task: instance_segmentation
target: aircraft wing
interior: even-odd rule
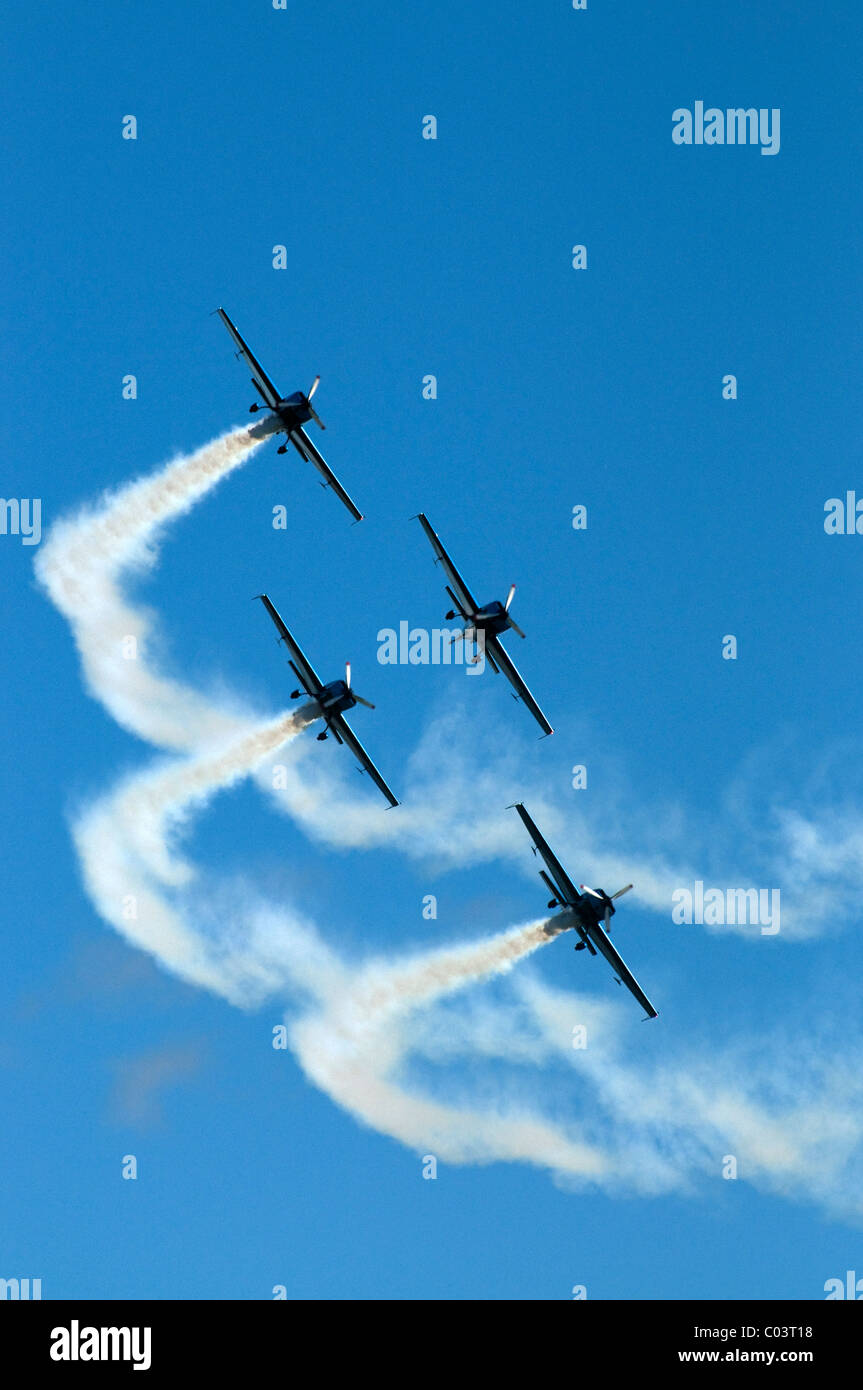
[[[217,311],[238,349],[238,357],[242,360],[251,372],[254,382],[266,403],[271,408],[275,408],[281,398],[279,393],[257,360],[251,352],[238,330],[224,310],[220,307]]]
[[[302,427],[298,427],[291,432],[289,437],[299,453],[316,467],[323,477],[326,485],[330,486],[352,515],[356,521],[361,521],[363,516]]]
[[[553,734],[553,730],[499,639],[493,635],[486,635],[485,642],[486,655],[490,659],[492,666],[496,666],[504,674],[543,730],[545,735]]]
[[[330,717],[328,722],[335,736],[347,745],[362,764],[366,771],[389,802],[391,807],[396,807],[399,803],[372,761],[370,757],[343,717],[340,713]]]
[[[579,891],[573,884],[538,829],[522,803],[516,803],[515,807],[531,837],[535,850],[539,852],[553,880],[562,903],[571,905],[579,898]]]
[[[479,611],[479,607],[448,554],[424,514],[420,513],[418,517],[438,560],[442,565],[452,587],[451,591],[457,605],[461,609],[463,617],[468,618]]]
[[[591,926],[586,929],[591,940],[612,967],[617,977],[629,990],[645,1011],[649,1018],[656,1018],[658,1014],[614,947],[606,931],[600,926]]]
[[[312,698],[316,698],[323,688],[323,684],[310,664],[266,594],[262,594],[258,596],[264,604],[290,653],[292,666],[305,690]]]

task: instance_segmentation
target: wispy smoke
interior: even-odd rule
[[[262,433],[237,430],[54,528],[37,561],[39,578],[74,630],[89,688],[122,725],[158,747],[183,754],[129,778],[79,815],[73,830],[88,891],[102,918],[177,975],[243,1006],[271,997],[299,1000],[288,1021],[290,1041],[306,1074],[357,1119],[417,1150],[451,1162],[523,1161],[547,1168],[567,1181],[644,1192],[685,1189],[697,1176],[714,1175],[724,1149],[738,1154],[743,1178],[791,1195],[818,1198],[833,1210],[859,1211],[860,1045],[839,1069],[793,1053],[788,1090],[781,1091],[782,1051],[771,1069],[715,1048],[650,1063],[631,1042],[638,1025],[625,1008],[550,989],[529,972],[508,973],[552,938],[544,921],[400,959],[359,963],[340,956],[299,913],[260,900],[248,882],[203,883],[177,847],[194,811],[242,777],[255,775],[269,788],[276,758],[283,767],[281,805],[327,843],[371,846],[396,840],[400,849],[451,863],[453,843],[474,860],[509,854],[521,842],[515,821],[488,809],[503,804],[500,761],[453,767],[451,726],[444,721],[427,735],[410,768],[416,806],[385,815],[302,754],[295,737],[318,711],[314,705],[264,722],[159,673],[151,658],[153,618],[127,602],[120,580],[153,564],[158,533],[250,455]],[[635,855],[610,851],[584,820],[542,805],[538,789],[533,806],[549,831],[573,834],[600,881],[636,876],[643,898],[663,906],[668,882],[691,876],[664,863],[648,838],[637,873]],[[481,1106],[463,1078],[453,1081],[444,1064],[464,1060],[494,1064]],[[804,877],[811,845],[824,849],[816,830],[798,818],[788,823],[795,860]],[[537,1078],[555,1071],[580,1083],[573,1105],[561,1108],[548,1086],[539,1100]],[[858,868],[860,842],[851,825],[844,840],[842,868]],[[571,1049],[572,1024],[588,1019],[593,1042],[583,1053]],[[437,1064],[437,1078],[418,1080],[415,1068],[426,1058]],[[137,639],[137,659],[127,660],[121,644],[129,636]],[[529,1092],[512,1077],[529,1066]],[[669,827],[655,817],[657,841]]]
[[[243,715],[156,671],[149,657],[154,625],[151,613],[128,602],[120,587],[120,579],[147,570],[156,562],[156,542],[166,524],[187,512],[224,478],[244,463],[270,432],[268,426],[236,429],[190,455],[176,459],[152,475],[130,483],[74,517],[55,524],[35,560],[36,574],[56,606],[66,616],[76,640],[87,686],[122,727],[159,747],[187,751],[199,743],[238,731]]]
[[[443,1103],[418,1093],[416,1087],[400,1085],[392,1076],[410,1050],[409,1035],[415,1013],[469,986],[506,972],[552,939],[556,930],[545,920],[494,935],[478,942],[428,951],[403,961],[371,963],[329,992],[321,1005],[291,1027],[292,1044],[307,1075],[345,1109],[376,1130],[420,1151],[429,1148],[436,1158],[456,1163],[502,1160],[528,1162],[572,1176],[599,1178],[608,1165],[595,1147],[578,1141],[526,1105],[481,1108]]]
[[[206,933],[190,924],[188,911],[173,905],[165,889],[187,889],[195,880],[195,869],[176,854],[175,841],[192,809],[200,809],[211,797],[252,772],[262,759],[297,735],[318,713],[317,705],[311,704],[266,725],[251,728],[227,743],[191,758],[170,761],[132,776],[83,812],[72,829],[89,895],[103,919],[135,945],[153,954],[165,967],[187,981],[218,992],[236,1002],[245,1002],[242,983],[234,966],[227,968],[222,950],[216,951]]]

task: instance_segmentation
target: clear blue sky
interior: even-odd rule
[[[44,1297],[267,1298],[276,1283],[296,1297],[567,1298],[578,1283],[594,1298],[819,1298],[826,1279],[863,1266],[860,1211],[860,747],[862,537],[824,535],[823,503],[863,484],[859,442],[860,13],[857,6],[614,4],[344,5],[217,0],[208,7],[19,5],[5,22],[3,388],[7,409],[2,495],[42,498],[43,525],[244,420],[253,394],[212,309],[225,305],[283,392],[307,387],[319,371],[323,452],[368,517],[355,528],[310,468],[269,445],[165,536],[159,563],[136,592],[159,617],[166,669],[195,686],[220,685],[275,713],[291,689],[264,613],[249,599],[266,588],[327,677],[350,656],[357,688],[379,705],[353,723],[397,792],[410,798],[409,758],[434,723],[457,709],[461,734],[449,751],[469,782],[488,776],[497,803],[541,795],[556,809],[560,851],[576,880],[597,878],[597,858],[684,864],[708,882],[781,888],[789,916],[778,937],[679,926],[632,894],[615,923],[615,940],[661,1014],[645,1027],[604,966],[557,942],[521,968],[523,979],[613,1006],[618,1034],[615,1119],[565,1058],[417,1060],[411,1078],[441,1099],[495,1105],[515,1093],[618,1154],[628,1177],[572,1190],[537,1166],[441,1163],[436,1182],[421,1180],[420,1153],[358,1123],[269,1043],[286,1001],[246,1011],[173,978],[104,925],[85,894],[68,826],[74,808],[154,757],[85,692],[68,628],[33,581],[34,548],[0,535],[6,605],[3,704],[4,876],[0,1277],[42,1277]],[[515,828],[512,853],[452,867],[389,843],[350,852],[311,836],[249,783],[218,798],[190,827],[187,848],[213,891],[231,874],[308,915],[327,944],[353,961],[474,938],[540,915],[546,896]],[[380,627],[440,623],[447,600],[414,513],[423,509],[484,601],[518,582],[512,652],[557,731],[545,743],[498,678],[377,664]],[[742,1168],[735,1183],[704,1167],[698,1118],[677,1114],[678,1129],[645,1117],[672,1077],[710,1076],[739,1087],[769,1115],[816,1129],[825,1147],[791,1174]],[[782,149],[678,147],[670,140],[673,109],[706,105],[781,108]],[[519,1015],[513,979],[469,992],[504,1028]],[[637,1179],[642,1144],[676,1171],[660,1191]],[[125,1153],[138,1155],[139,1180],[120,1180]],[[588,270],[571,269],[572,244],[588,245]],[[739,637],[738,661],[721,660],[724,634]],[[589,766],[588,790],[570,788],[575,763]],[[124,374],[138,376],[138,400],[120,399]],[[585,533],[569,525],[575,503],[590,509]],[[738,376],[739,399],[722,401],[724,374]],[[438,921],[420,915],[426,893],[439,896]],[[138,141],[120,139],[125,114],[138,118]],[[439,139],[420,138],[425,114],[438,117]],[[438,400],[422,400],[424,374],[437,375]],[[273,245],[288,247],[289,269],[272,269]],[[271,527],[274,505],[288,506],[287,529]],[[795,816],[797,853],[779,831]]]

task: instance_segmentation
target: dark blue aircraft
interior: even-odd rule
[[[499,639],[509,628],[522,638],[526,636],[509,613],[516,586],[512,585],[505,603],[494,601],[480,607],[467,587],[460,573],[425,515],[420,513],[418,518],[449,581],[446,590],[456,607],[445,614],[447,621],[454,619],[457,611],[465,624],[463,636],[465,640],[476,640],[482,644],[482,652],[494,672],[503,672],[514,690],[532,714],[546,735],[551,735],[553,729]]]
[[[549,872],[540,871],[540,876],[552,894],[548,908],[562,907],[563,911],[551,920],[547,929],[550,935],[573,928],[580,938],[575,947],[576,951],[587,949],[592,956],[600,952],[613,968],[618,982],[626,986],[644,1009],[649,1019],[659,1015],[610,941],[610,919],[615,913],[614,902],[632,888],[630,884],[611,895],[583,884],[576,889],[522,804],[518,802],[515,806],[532,840],[534,853],[540,854]]]
[[[323,486],[330,486],[357,521],[362,520],[362,515],[310,439],[302,427],[313,419],[323,431],[325,427],[310,403],[320,381],[320,376],[316,377],[307,396],[298,391],[287,397],[282,397],[253,354],[223,308],[216,310],[238,348],[236,356],[244,362],[252,374],[252,383],[256,387],[266,406],[278,420],[277,433],[284,432],[301,456],[316,467],[324,479]],[[287,443],[278,447],[278,453],[283,454],[287,451]],[[256,403],[249,408],[251,413],[257,412],[261,407]]]
[[[346,679],[323,683],[310,664],[266,594],[258,595],[264,604],[289,652],[289,664],[300,682],[301,689],[293,690],[291,699],[298,699],[303,691],[315,701],[327,726],[317,736],[317,740],[325,740],[331,731],[338,744],[346,744],[362,764],[360,771],[366,771],[393,807],[399,804],[369,756],[344,719],[344,712],[359,704],[374,710],[374,705],[356,693],[352,688],[350,662],[346,666]]]

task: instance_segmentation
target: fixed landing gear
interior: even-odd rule
[[[287,451],[287,445],[283,444],[277,448],[277,453],[284,455]]]
[[[585,942],[580,942],[575,945],[574,950],[576,951],[580,951],[585,949]]]
[[[260,408],[256,402],[249,407],[249,413],[256,413]]]
[[[322,741],[326,739],[328,735],[327,731],[325,730],[316,735],[317,741]]]

